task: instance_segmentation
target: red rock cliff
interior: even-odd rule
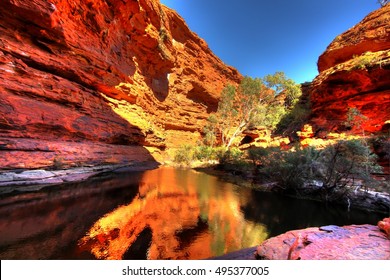
[[[0,8],[0,168],[32,168],[50,166],[57,158],[66,163],[85,163],[118,162],[149,159],[149,153],[133,149],[132,144],[163,148],[179,141],[186,141],[201,130],[208,113],[216,109],[218,97],[223,86],[228,83],[237,83],[241,77],[235,69],[227,66],[210,51],[206,43],[189,29],[182,18],[173,11],[153,0],[77,0],[73,1],[55,0],[3,0]]]
[[[326,131],[340,131],[345,129],[344,124],[348,108],[357,108],[362,114],[368,118],[364,123],[364,129],[368,132],[376,132],[384,129],[385,122],[390,120],[390,15],[390,4],[377,10],[371,13],[359,23],[346,32],[337,37],[328,47],[319,59],[318,66],[320,73],[313,82],[311,90],[311,98],[313,109],[312,123],[317,127]]]

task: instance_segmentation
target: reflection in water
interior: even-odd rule
[[[192,171],[169,168],[160,169],[146,172],[140,181],[139,193],[131,203],[119,207],[98,220],[79,244],[83,250],[88,250],[100,259],[120,259],[129,257],[129,248],[133,247],[142,239],[146,239],[143,233],[148,228],[151,236],[150,245],[147,249],[147,259],[200,259],[223,254],[227,252],[257,245],[268,236],[264,225],[246,220],[240,210],[241,204],[245,202],[247,196],[243,190],[240,197],[231,184],[221,182],[215,177]]]
[[[75,183],[58,186],[52,186],[40,191],[5,196],[0,199],[0,259],[89,259],[95,257],[87,253],[79,254],[74,252],[74,246],[80,237],[84,235],[94,222],[107,212],[111,211],[119,205],[131,201],[138,192],[138,185],[131,184],[139,180],[139,174],[131,174],[127,181],[122,178],[111,178],[107,180],[91,180],[87,182]]]
[[[216,177],[190,170],[184,170],[164,167],[156,170],[123,174],[97,178],[85,182],[48,188],[29,193],[8,195],[0,198],[0,259],[177,259],[203,259],[257,245],[267,238],[293,229],[332,224],[340,225],[369,223],[374,224],[385,216],[355,211],[348,213],[344,208],[327,208],[319,203],[288,198],[243,188],[221,181]]]

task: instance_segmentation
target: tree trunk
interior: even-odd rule
[[[240,132],[241,133],[246,126],[246,124],[248,123],[244,122],[240,124],[235,131],[229,141],[226,147],[229,149],[231,145],[232,145],[234,140],[237,136]]]

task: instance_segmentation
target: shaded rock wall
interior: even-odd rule
[[[236,70],[223,64],[209,49],[206,43],[190,30],[179,15],[154,0],[102,0],[92,1],[36,0],[32,1],[4,0],[0,6],[0,152],[4,160],[15,151],[17,165],[8,164],[7,168],[33,168],[47,166],[59,155],[80,164],[92,162],[76,150],[70,154],[66,152],[67,143],[82,143],[87,140],[91,149],[98,150],[100,144],[128,146],[128,153],[132,154],[132,145],[142,145],[161,149],[180,142],[172,131],[183,131],[188,134],[199,133],[209,112],[215,110],[220,92],[226,83],[236,84],[241,77]],[[28,145],[31,139],[51,142],[51,154],[42,161],[42,151]],[[94,162],[121,161],[123,156],[112,159],[112,154],[106,148]],[[145,149],[139,156],[138,160],[147,159],[149,154]],[[23,151],[23,156],[19,156],[19,151]]]

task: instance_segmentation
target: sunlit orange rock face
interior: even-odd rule
[[[367,132],[376,132],[382,130],[386,121],[390,119],[390,66],[390,4],[373,12],[352,28],[339,36],[331,43],[319,59],[318,66],[320,73],[312,83],[311,94],[311,100],[313,108],[312,123],[318,129],[328,131],[340,131],[345,130],[344,122],[349,108],[357,108],[362,114],[368,118],[364,123],[362,128]]]
[[[379,222],[378,223],[378,227],[387,234],[387,236],[390,240],[390,218],[385,218],[385,219]]]
[[[3,0],[0,6],[0,146],[3,151],[26,152],[19,159],[18,167],[32,168],[48,165],[34,159],[44,151],[27,146],[28,139],[47,141],[51,146],[49,161],[59,155],[65,159],[70,155],[65,151],[67,143],[89,141],[89,146],[104,144],[128,146],[128,154],[132,154],[132,145],[142,145],[162,149],[167,146],[180,143],[180,137],[174,138],[175,131],[181,131],[186,136],[199,133],[209,112],[215,110],[221,89],[228,83],[236,84],[242,78],[235,69],[227,66],[210,51],[206,43],[190,30],[181,17],[171,10],[152,0],[129,1],[109,0],[80,1],[46,0],[27,1],[17,0]],[[85,163],[83,156],[75,151],[72,155],[74,162]],[[102,151],[98,162],[111,157],[110,153]],[[138,155],[140,160],[149,155],[146,150]],[[7,143],[12,139],[12,149]],[[58,146],[52,143],[60,140]]]

